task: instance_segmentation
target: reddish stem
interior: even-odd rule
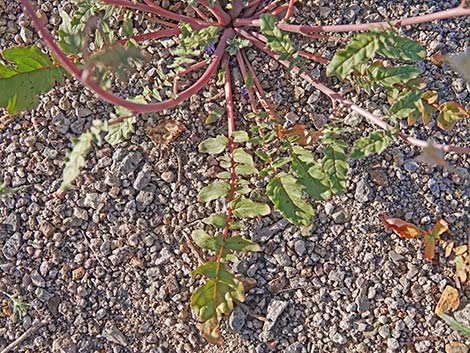
[[[259,111],[256,105],[256,101],[254,96],[252,87],[248,87],[247,85],[248,77],[247,70],[242,54],[240,50],[237,50],[236,54],[236,58],[245,83],[245,87],[246,87],[250,102],[251,107],[253,112],[257,115],[259,114]]]
[[[269,12],[274,16],[276,16],[287,10],[289,5],[288,4],[284,4],[280,6]]]
[[[203,20],[207,22],[210,22],[210,20],[208,16],[200,9],[196,6],[191,6],[191,7],[202,19]]]
[[[212,24],[187,16],[178,14],[174,12],[167,10],[148,0],[144,0],[147,5],[139,3],[135,3],[131,1],[127,0],[102,0],[103,3],[142,11],[156,14],[162,17],[173,20],[178,22],[189,23],[194,30],[198,30],[209,26]]]
[[[338,33],[343,32],[366,31],[372,27],[377,28],[389,28],[393,26],[399,27],[418,24],[435,21],[470,15],[470,8],[465,8],[460,6],[453,9],[441,11],[430,14],[417,16],[389,22],[378,22],[358,24],[346,25],[316,26],[294,25],[281,22],[278,24],[278,28],[289,32],[301,34],[307,36],[313,33],[324,32],[333,32]],[[260,27],[260,20],[256,16],[251,18],[241,18],[234,21],[234,27],[246,27],[251,26]]]
[[[296,0],[290,0],[288,6],[287,12],[284,18],[284,21],[287,22],[291,16],[293,11],[294,3],[295,5]]]
[[[218,1],[216,1],[213,7],[209,4],[207,0],[197,0],[197,2],[203,6],[210,12],[215,16],[218,21],[219,25],[223,26],[227,26],[231,21],[232,20],[229,14],[226,12],[224,10],[221,6]]]
[[[222,64],[225,70],[225,83],[224,87],[227,109],[227,119],[229,144],[228,144],[231,162],[230,174],[231,172],[230,190],[227,205],[227,216],[223,231],[223,243],[220,249],[217,259],[218,266],[217,267],[217,273],[219,273],[220,266],[226,241],[228,237],[230,224],[233,211],[232,212],[231,202],[235,199],[236,177],[234,153],[235,145],[232,134],[235,130],[235,112],[233,100],[232,82],[229,63],[229,56],[225,55],[224,59]]]
[[[251,17],[256,11],[259,5],[262,1],[263,0],[251,0],[243,14],[243,17]]]
[[[299,56],[300,56],[322,64],[328,65],[330,62],[329,60],[323,57],[315,55],[311,53],[304,51],[300,51],[298,52]]]
[[[319,81],[309,73],[302,70],[298,67],[292,65],[292,63],[286,60],[280,60],[280,55],[270,50],[264,42],[242,29],[236,29],[236,32],[252,42],[257,47],[286,67],[290,69],[290,72],[300,73],[300,76],[331,99],[340,103],[363,116],[371,123],[387,131],[397,132],[397,134],[401,139],[410,144],[421,148],[429,146],[431,143],[408,136],[403,131],[398,131],[392,126],[387,123],[381,118],[367,111],[350,101],[344,98],[342,95],[326,86]],[[439,149],[445,152],[453,152],[463,154],[470,154],[470,147],[463,147],[439,144],[431,144],[434,148]]]
[[[162,111],[163,110],[173,108],[199,91],[205,86],[216,71],[227,46],[227,41],[231,39],[234,35],[233,29],[229,28],[224,30],[210,64],[204,73],[195,83],[180,94],[176,98],[157,103],[147,104],[141,104],[128,101],[102,88],[97,82],[90,80],[85,80],[82,76],[82,72],[67,56],[58,46],[50,33],[36,14],[34,8],[29,0],[21,0],[24,8],[24,12],[31,20],[43,40],[48,47],[62,66],[66,70],[79,81],[93,91],[104,100],[112,104],[121,106],[135,113],[146,113]]]

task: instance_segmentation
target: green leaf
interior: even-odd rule
[[[418,67],[411,65],[404,65],[406,66],[388,67],[380,67],[377,72],[373,78],[377,83],[386,88],[391,88],[397,85],[401,85],[405,84],[409,81],[416,78],[420,75],[421,71]]]
[[[265,13],[260,16],[260,27],[261,31],[266,38],[268,48],[272,49],[276,53],[280,54],[280,59],[285,60],[290,58],[295,59],[298,54],[297,50],[292,43],[289,38],[288,34],[279,29],[277,26],[278,21],[276,17],[269,13]]]
[[[303,193],[303,188],[294,177],[285,173],[279,173],[277,176],[270,180],[266,189],[267,195],[276,207],[287,220],[297,225],[304,226],[310,225],[314,214],[314,211],[311,205],[302,199]]]
[[[215,215],[210,215],[210,216],[203,219],[203,222],[208,225],[212,225],[216,227],[217,228],[224,228],[227,218],[226,214],[213,214]]]
[[[380,131],[374,131],[367,137],[356,140],[353,146],[351,153],[351,159],[359,159],[363,157],[366,157],[372,154],[380,154],[386,149],[390,142],[390,139],[386,132]]]
[[[465,336],[470,336],[470,327],[467,326],[456,320],[452,317],[446,314],[439,314],[438,316],[444,320],[451,328],[457,331],[461,334]]]
[[[303,148],[296,146],[294,148],[293,159],[291,169],[297,178],[298,182],[302,184],[309,195],[318,200],[326,200],[331,197],[330,184],[327,176],[322,170],[320,165],[314,161],[313,154]]]
[[[226,240],[225,247],[225,249],[233,251],[238,251],[249,252],[247,251],[257,252],[261,251],[261,247],[256,243],[240,236],[232,236]]]
[[[234,142],[239,143],[243,142],[247,142],[249,139],[248,133],[245,131],[234,131],[232,134],[233,140]]]
[[[396,59],[408,61],[417,61],[426,58],[426,51],[419,43],[408,38],[399,36],[392,31],[382,33],[378,33],[378,47],[377,54],[390,59]]]
[[[82,134],[78,139],[72,139],[72,150],[67,153],[65,159],[65,166],[62,177],[63,180],[59,190],[67,190],[72,186],[72,182],[77,178],[80,173],[81,168],[85,165],[86,161],[85,158],[89,152],[94,137],[91,132],[87,132]]]
[[[442,104],[437,108],[440,112],[437,119],[437,123],[438,127],[444,130],[451,130],[455,126],[456,122],[462,120],[469,115],[465,108],[455,102],[447,102]]]
[[[334,56],[327,68],[327,76],[336,76],[343,79],[351,73],[355,66],[362,64],[374,57],[378,47],[378,42],[376,33],[362,33],[355,36],[345,49],[338,51]]]
[[[35,47],[26,48],[20,47],[4,50],[1,54],[4,60],[12,65],[5,65],[0,62],[0,107],[6,108],[9,114],[14,115],[22,111],[35,108],[38,104],[38,95],[47,92],[57,84],[63,81],[63,69],[57,64],[53,63],[49,57],[41,52],[39,48]]]
[[[331,186],[331,191],[338,195],[342,195],[346,188],[346,179],[349,166],[347,162],[347,157],[345,151],[346,145],[341,141],[337,141],[324,147],[324,157],[322,160],[322,169],[328,178]]]
[[[419,90],[417,91],[413,91],[406,93],[398,98],[398,100],[393,104],[389,110],[389,114],[398,118],[406,118],[410,114],[417,109],[416,104],[421,98],[423,91]]]
[[[223,152],[229,142],[228,138],[222,135],[218,135],[217,137],[213,138],[209,138],[200,143],[198,147],[200,152],[203,153],[215,154],[219,154]]]
[[[214,237],[210,235],[203,230],[196,230],[191,233],[192,238],[197,245],[203,249],[210,250],[216,252],[220,251],[220,247],[222,246],[223,242],[222,236],[219,235]]]
[[[198,196],[199,201],[204,202],[206,203],[219,198],[222,197],[227,196],[231,188],[229,183],[220,181],[219,181],[212,183],[201,189]]]
[[[234,217],[241,218],[253,218],[259,216],[264,216],[270,214],[271,211],[269,206],[265,204],[252,201],[243,197],[240,197],[231,202],[231,205]]]
[[[210,124],[215,122],[219,120],[221,118],[225,111],[225,108],[219,107],[217,107],[208,115],[205,121],[206,124]]]
[[[258,173],[258,171],[255,167],[244,164],[240,164],[235,167],[235,171],[237,175],[243,175],[241,176],[256,174]]]
[[[114,146],[124,141],[128,138],[130,134],[135,132],[136,117],[134,116],[116,124],[110,124],[108,133],[105,137],[105,139],[110,145]]]
[[[249,154],[244,150],[240,148],[238,148],[233,151],[234,157],[234,161],[238,163],[246,164],[246,165],[254,167],[255,164],[254,163],[252,156]]]
[[[416,115],[421,118],[424,125],[428,124],[432,116],[437,110],[438,95],[436,91],[428,91],[422,94],[422,98],[415,103],[417,110]],[[408,120],[409,125],[412,125],[415,121],[409,115]]]
[[[199,270],[196,274],[203,274],[211,278],[208,282],[194,291],[191,297],[191,307],[195,315],[198,319],[200,323],[199,327],[204,337],[211,343],[220,343],[220,330],[218,324],[219,319],[223,315],[229,315],[233,310],[235,301],[243,302],[245,298],[243,285],[241,281],[235,278],[235,276],[226,270],[224,263],[208,263],[203,270]]]

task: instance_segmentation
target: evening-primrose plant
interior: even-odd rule
[[[307,227],[314,219],[312,202],[343,194],[346,190],[350,161],[383,152],[392,140],[402,140],[414,146],[446,152],[470,153],[470,147],[434,144],[409,136],[399,129],[399,121],[406,118],[410,125],[420,121],[426,124],[436,117],[438,127],[447,131],[469,114],[466,108],[455,102],[441,102],[437,92],[427,89],[421,78],[422,71],[416,63],[426,58],[425,48],[400,34],[399,27],[470,15],[469,5],[465,0],[456,8],[394,21],[324,26],[291,24],[296,0],[185,0],[165,8],[156,0],[70,0],[72,11],[60,11],[62,22],[54,34],[39,16],[33,0],[21,0],[24,11],[51,52],[49,56],[36,47],[6,49],[1,53],[0,74],[0,104],[10,115],[34,108],[38,102],[38,95],[46,92],[67,77],[72,77],[106,101],[115,106],[115,111],[107,121],[95,121],[91,129],[72,141],[72,149],[67,153],[61,188],[64,192],[73,186],[73,180],[78,176],[93,143],[102,144],[102,133],[106,134],[104,141],[114,146],[133,133],[139,115],[174,108],[210,84],[223,85],[225,108],[215,109],[207,118],[205,123],[214,123],[226,116],[227,134],[209,138],[199,145],[199,151],[216,157],[222,169],[216,180],[200,190],[199,201],[205,204],[224,198],[226,212],[212,215],[201,221],[204,226],[192,233],[192,240],[209,254],[210,260],[193,271],[193,275],[207,278],[206,282],[192,293],[191,306],[202,334],[210,343],[221,342],[219,323],[222,316],[231,314],[235,303],[245,301],[246,283],[230,271],[230,262],[235,261],[238,253],[262,251],[259,245],[240,235],[243,220],[269,215],[274,207],[293,224]],[[357,113],[378,129],[350,145],[346,141],[340,119],[334,118],[317,131],[300,124],[286,127],[284,117],[275,111],[248,55],[248,51],[257,51],[287,68],[291,74],[299,76],[331,100],[333,107],[341,105]],[[311,61],[323,65],[328,76],[335,77],[360,93],[371,94],[384,91],[388,101],[384,117],[372,114],[316,78],[311,72]],[[117,80],[124,80],[135,71],[143,70],[145,63],[153,64],[156,73],[143,86],[139,96],[122,96],[114,92]],[[302,50],[291,41],[291,35],[338,43],[338,50],[331,59]],[[164,44],[160,54],[153,58],[141,48],[153,42]],[[462,54],[450,61],[457,70],[465,70],[470,58]],[[254,177],[267,179],[265,196],[255,192]],[[237,111],[236,97],[249,101],[251,112]],[[238,120],[242,115],[252,125],[247,131],[239,130]],[[195,81],[188,83],[187,76],[202,73]],[[234,69],[241,73],[241,83],[234,79]],[[355,34],[351,39],[340,37],[337,33]],[[146,29],[140,34],[137,27]]]

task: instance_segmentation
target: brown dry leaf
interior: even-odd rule
[[[313,144],[317,142],[322,135],[322,131],[310,130],[306,129],[305,125],[301,124],[296,124],[287,130],[279,125],[277,127],[277,135],[280,139],[284,136],[298,144],[304,146]]]
[[[445,56],[439,51],[437,51],[437,52],[432,55],[431,55],[430,59],[432,63],[438,66],[441,66],[446,60]]]
[[[2,303],[0,307],[1,307],[1,311],[5,317],[10,317],[14,314],[13,313],[11,310],[11,306],[6,303]]]
[[[448,223],[444,220],[440,218],[435,224],[432,230],[428,231],[424,236],[425,251],[424,254],[425,259],[430,260],[430,261],[434,258],[435,252],[436,243],[440,240],[440,236],[448,230]]]
[[[449,242],[445,244],[444,249],[444,254],[445,252],[444,256],[446,257],[449,257],[451,254],[454,247],[455,242]]]
[[[384,186],[384,187],[388,186],[388,178],[386,173],[383,168],[377,167],[371,167],[373,168],[367,170],[371,179],[374,183],[380,186]]]
[[[172,143],[185,131],[186,131],[186,127],[182,123],[177,120],[170,119],[158,123],[157,125],[147,125],[145,128],[145,133],[156,146],[166,148]]]
[[[453,311],[458,309],[460,303],[459,298],[459,294],[458,290],[451,286],[447,285],[444,290],[442,294],[436,307],[435,312],[438,315],[449,312],[449,311]]]
[[[402,220],[398,218],[394,218],[384,215],[379,216],[387,228],[393,230],[397,234],[402,237],[409,238],[415,238],[423,236],[426,232],[417,226],[411,223]]]

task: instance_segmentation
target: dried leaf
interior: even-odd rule
[[[435,252],[436,243],[440,240],[440,236],[448,230],[448,224],[445,220],[441,219],[437,221],[432,230],[428,231],[424,236],[425,251],[424,254],[425,259],[430,260],[430,261],[434,258]]]
[[[455,254],[456,256],[460,256],[466,254],[468,249],[468,246],[466,245],[460,245],[455,248]]]
[[[438,66],[441,66],[446,60],[444,55],[439,51],[437,51],[437,52],[432,55],[431,55],[430,59],[432,63]]]
[[[402,220],[398,218],[392,218],[385,215],[380,215],[381,218],[387,228],[390,229],[400,236],[407,238],[417,238],[423,236],[426,232],[417,226],[411,223]]]
[[[446,257],[449,257],[451,254],[454,247],[454,242],[450,242],[446,243],[446,244],[444,248],[444,254],[445,252],[444,256]]]
[[[154,126],[147,125],[145,128],[145,133],[156,146],[166,148],[178,138],[187,128],[178,120],[170,119],[161,122]]]
[[[459,294],[458,290],[451,286],[447,285],[444,290],[442,294],[436,307],[435,312],[438,315],[451,311],[457,310],[460,303],[459,298]]]

